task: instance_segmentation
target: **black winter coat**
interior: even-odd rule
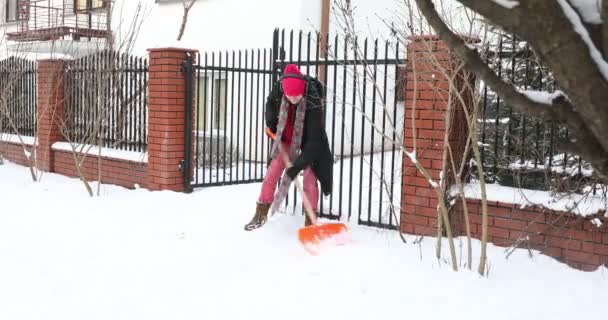
[[[310,165],[321,185],[321,192],[326,195],[332,193],[333,171],[333,157],[329,145],[327,134],[325,130],[324,109],[322,95],[319,88],[320,81],[307,76],[307,82],[305,95],[306,103],[306,109],[301,147],[302,151],[297,159],[292,163],[298,173]],[[277,132],[278,119],[279,111],[283,95],[279,80],[274,86],[266,102],[266,108],[265,115],[266,125],[273,133]]]

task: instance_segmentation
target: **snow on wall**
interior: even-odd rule
[[[593,195],[585,196],[576,194],[559,196],[553,196],[550,192],[546,191],[523,189],[502,186],[495,184],[486,184],[487,196],[487,201],[496,201],[504,203],[511,203],[520,205],[522,209],[529,206],[536,206],[558,211],[569,211],[584,217],[593,215],[599,213],[606,213],[608,207],[607,200],[600,195],[595,196]],[[480,183],[469,183],[464,189],[466,198],[477,199],[481,199]]]

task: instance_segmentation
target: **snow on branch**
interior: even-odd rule
[[[519,1],[517,0],[493,0],[493,2],[505,8],[510,9],[511,9],[519,5]]]
[[[600,10],[601,0],[570,0],[570,2],[576,9],[580,14],[584,22],[591,24],[601,24],[602,22]]]
[[[581,38],[585,43],[589,49],[591,57],[596,64],[600,72],[606,81],[608,81],[608,63],[604,60],[601,52],[595,45],[592,40],[588,32],[580,18],[574,9],[570,5],[566,0],[557,0],[562,9],[562,10],[572,25],[575,32],[580,35]]]
[[[523,90],[519,91],[526,96],[531,100],[537,103],[549,105],[553,104],[555,99],[563,97],[567,98],[564,92],[558,90],[554,92],[541,91],[533,90]]]

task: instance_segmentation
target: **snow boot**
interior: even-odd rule
[[[268,212],[270,208],[270,204],[262,203],[258,202],[256,206],[256,210],[254,216],[251,221],[244,226],[244,230],[249,231],[256,229],[264,225],[267,220],[267,218]]]

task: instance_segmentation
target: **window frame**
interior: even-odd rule
[[[20,19],[19,14],[19,4],[20,0],[5,0],[4,3],[4,13],[3,22],[6,23],[12,23],[27,20],[25,19]],[[11,1],[15,1],[14,13],[15,17],[14,19],[9,19],[9,12],[10,14],[9,6],[9,2]]]
[[[87,13],[107,8],[107,0],[97,0],[102,4],[98,7],[93,7],[93,4],[95,0],[85,0],[85,6],[84,10],[79,8],[80,2],[82,0],[73,0],[74,13]]]
[[[226,100],[228,97],[228,76],[227,72],[216,72],[212,77],[211,73],[206,75],[200,74],[197,81],[198,98],[196,100],[197,116],[198,114],[199,119],[195,119],[195,126],[197,131],[209,131],[212,125],[214,131],[218,130],[223,131],[224,110],[226,113],[226,117],[230,117],[230,110],[227,109]],[[220,116],[216,116],[211,120],[212,109],[214,115],[216,115],[219,109],[223,109]],[[224,84],[218,87],[218,82]],[[206,119],[206,121],[201,120]]]

